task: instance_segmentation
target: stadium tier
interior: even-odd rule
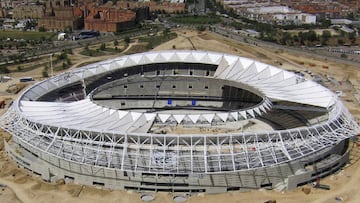
[[[12,141],[4,144],[8,155],[21,166],[40,176],[47,181],[56,181],[60,179],[80,184],[100,186],[106,188],[145,191],[192,192],[219,193],[233,190],[245,190],[263,188],[292,189],[337,171],[349,161],[349,141],[359,133],[359,127],[336,94],[321,85],[290,72],[253,60],[229,54],[201,51],[172,50],[134,54],[92,64],[60,74],[35,84],[22,93],[1,119],[1,127],[12,135]]]

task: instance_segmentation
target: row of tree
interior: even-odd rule
[[[301,45],[312,46],[316,44],[325,45],[331,44],[332,45],[344,45],[345,42],[348,42],[352,44],[356,44],[356,37],[355,33],[347,33],[343,35],[337,36],[332,36],[331,32],[327,30],[322,31],[322,34],[318,34],[313,30],[311,30],[304,32],[293,33],[279,30],[275,33],[269,33],[261,32],[260,39],[267,41],[275,42],[284,45]],[[332,41],[330,43],[330,39],[337,39]]]

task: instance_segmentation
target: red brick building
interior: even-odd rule
[[[124,8],[133,9],[143,7],[149,7],[150,11],[150,12],[161,11],[168,13],[184,12],[185,10],[185,4],[183,3],[177,3],[163,2],[159,2],[159,3],[154,1],[146,2],[126,1],[117,1],[117,6]]]
[[[39,27],[43,27],[49,30],[55,30],[60,31],[68,29],[73,30],[82,28],[83,22],[83,20],[81,16],[75,16],[74,13],[74,8],[68,7],[70,8],[57,8],[53,9],[53,10],[55,14],[54,16],[44,16],[38,20],[38,25]]]
[[[45,15],[38,20],[38,27],[43,27],[49,30],[63,31],[67,29],[70,30],[81,29],[83,26],[83,12],[77,7],[72,6],[72,2],[65,0],[51,0],[46,2]]]
[[[134,11],[122,9],[115,7],[99,7],[94,5],[92,6],[87,6],[85,19],[84,23],[86,30],[96,30],[102,32],[117,32],[132,26],[135,25],[136,14]]]
[[[50,30],[80,29],[95,30],[102,32],[116,32],[124,30],[147,18],[150,12],[160,11],[168,13],[183,12],[185,11],[185,3],[173,3],[167,2],[159,3],[154,1],[150,2],[122,1],[118,1],[115,5],[110,1],[103,5],[101,0],[50,0],[46,2],[45,15],[39,19],[38,24],[39,27],[43,27]]]
[[[27,18],[38,19],[44,16],[45,11],[45,7],[42,5],[29,5],[25,4],[27,5],[18,5],[12,10],[13,14],[12,18],[13,17],[15,19],[20,19]]]

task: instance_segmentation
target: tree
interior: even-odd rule
[[[349,13],[346,18],[350,20],[355,20],[355,16],[353,12],[351,13]]]
[[[292,37],[290,33],[288,32],[282,32],[281,35],[280,44],[285,45],[290,45],[292,42]]]
[[[119,45],[119,43],[116,39],[114,42],[114,45],[115,47]]]
[[[338,39],[337,41],[338,45],[343,45],[344,43],[345,42],[341,39]]]
[[[124,39],[124,40],[128,45],[130,42],[130,37],[126,36]]]
[[[105,43],[103,43],[101,44],[99,49],[103,51],[107,48],[106,47]]]
[[[309,30],[311,31],[308,31],[307,37],[308,41],[313,42],[317,40],[317,35],[315,31],[313,30]]]
[[[323,19],[320,23],[322,24],[320,25],[324,28],[327,28],[331,26],[331,20],[327,19]]]
[[[166,37],[167,37],[170,32],[170,30],[171,29],[167,28],[163,31],[163,36]]]
[[[66,33],[71,33],[73,30],[71,26],[66,26],[64,30]]]
[[[60,53],[62,54],[56,56],[56,57],[58,61],[62,60],[67,59],[67,54],[64,52]]]
[[[2,73],[6,74],[10,73],[10,70],[6,67],[4,67],[0,69],[0,73]]]
[[[327,44],[327,43],[331,36],[331,32],[327,30],[324,30],[322,33],[321,39],[322,37],[322,42],[323,44]]]
[[[205,31],[206,29],[206,27],[201,25],[202,26],[199,26],[197,27],[198,31]]]
[[[84,52],[89,52],[90,51],[89,46],[87,43],[84,48]]]
[[[49,77],[46,67],[42,72],[42,76],[45,77]]]
[[[294,35],[293,37],[293,41],[297,43],[299,43],[299,39],[297,35]]]
[[[71,49],[66,49],[63,51],[67,54],[73,54],[73,50],[70,48]]]
[[[23,28],[24,31],[35,28],[37,25],[37,23],[35,19],[31,19],[31,20],[26,21],[24,29]]]
[[[355,32],[352,32],[348,34],[348,39],[352,42],[350,43],[355,44],[356,40],[356,36]]]
[[[46,32],[47,31],[45,27],[41,26],[40,28],[39,26],[39,32]]]
[[[146,47],[148,49],[153,49],[153,44],[150,40],[150,43],[149,41]]]

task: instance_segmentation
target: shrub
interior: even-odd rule
[[[103,43],[101,44],[99,49],[103,51],[107,48],[106,47],[105,43]]]
[[[124,38],[124,40],[127,44],[130,43],[130,36],[129,38],[128,36]]]
[[[48,73],[46,69],[45,68],[42,72],[42,76],[45,77],[49,77]]]

